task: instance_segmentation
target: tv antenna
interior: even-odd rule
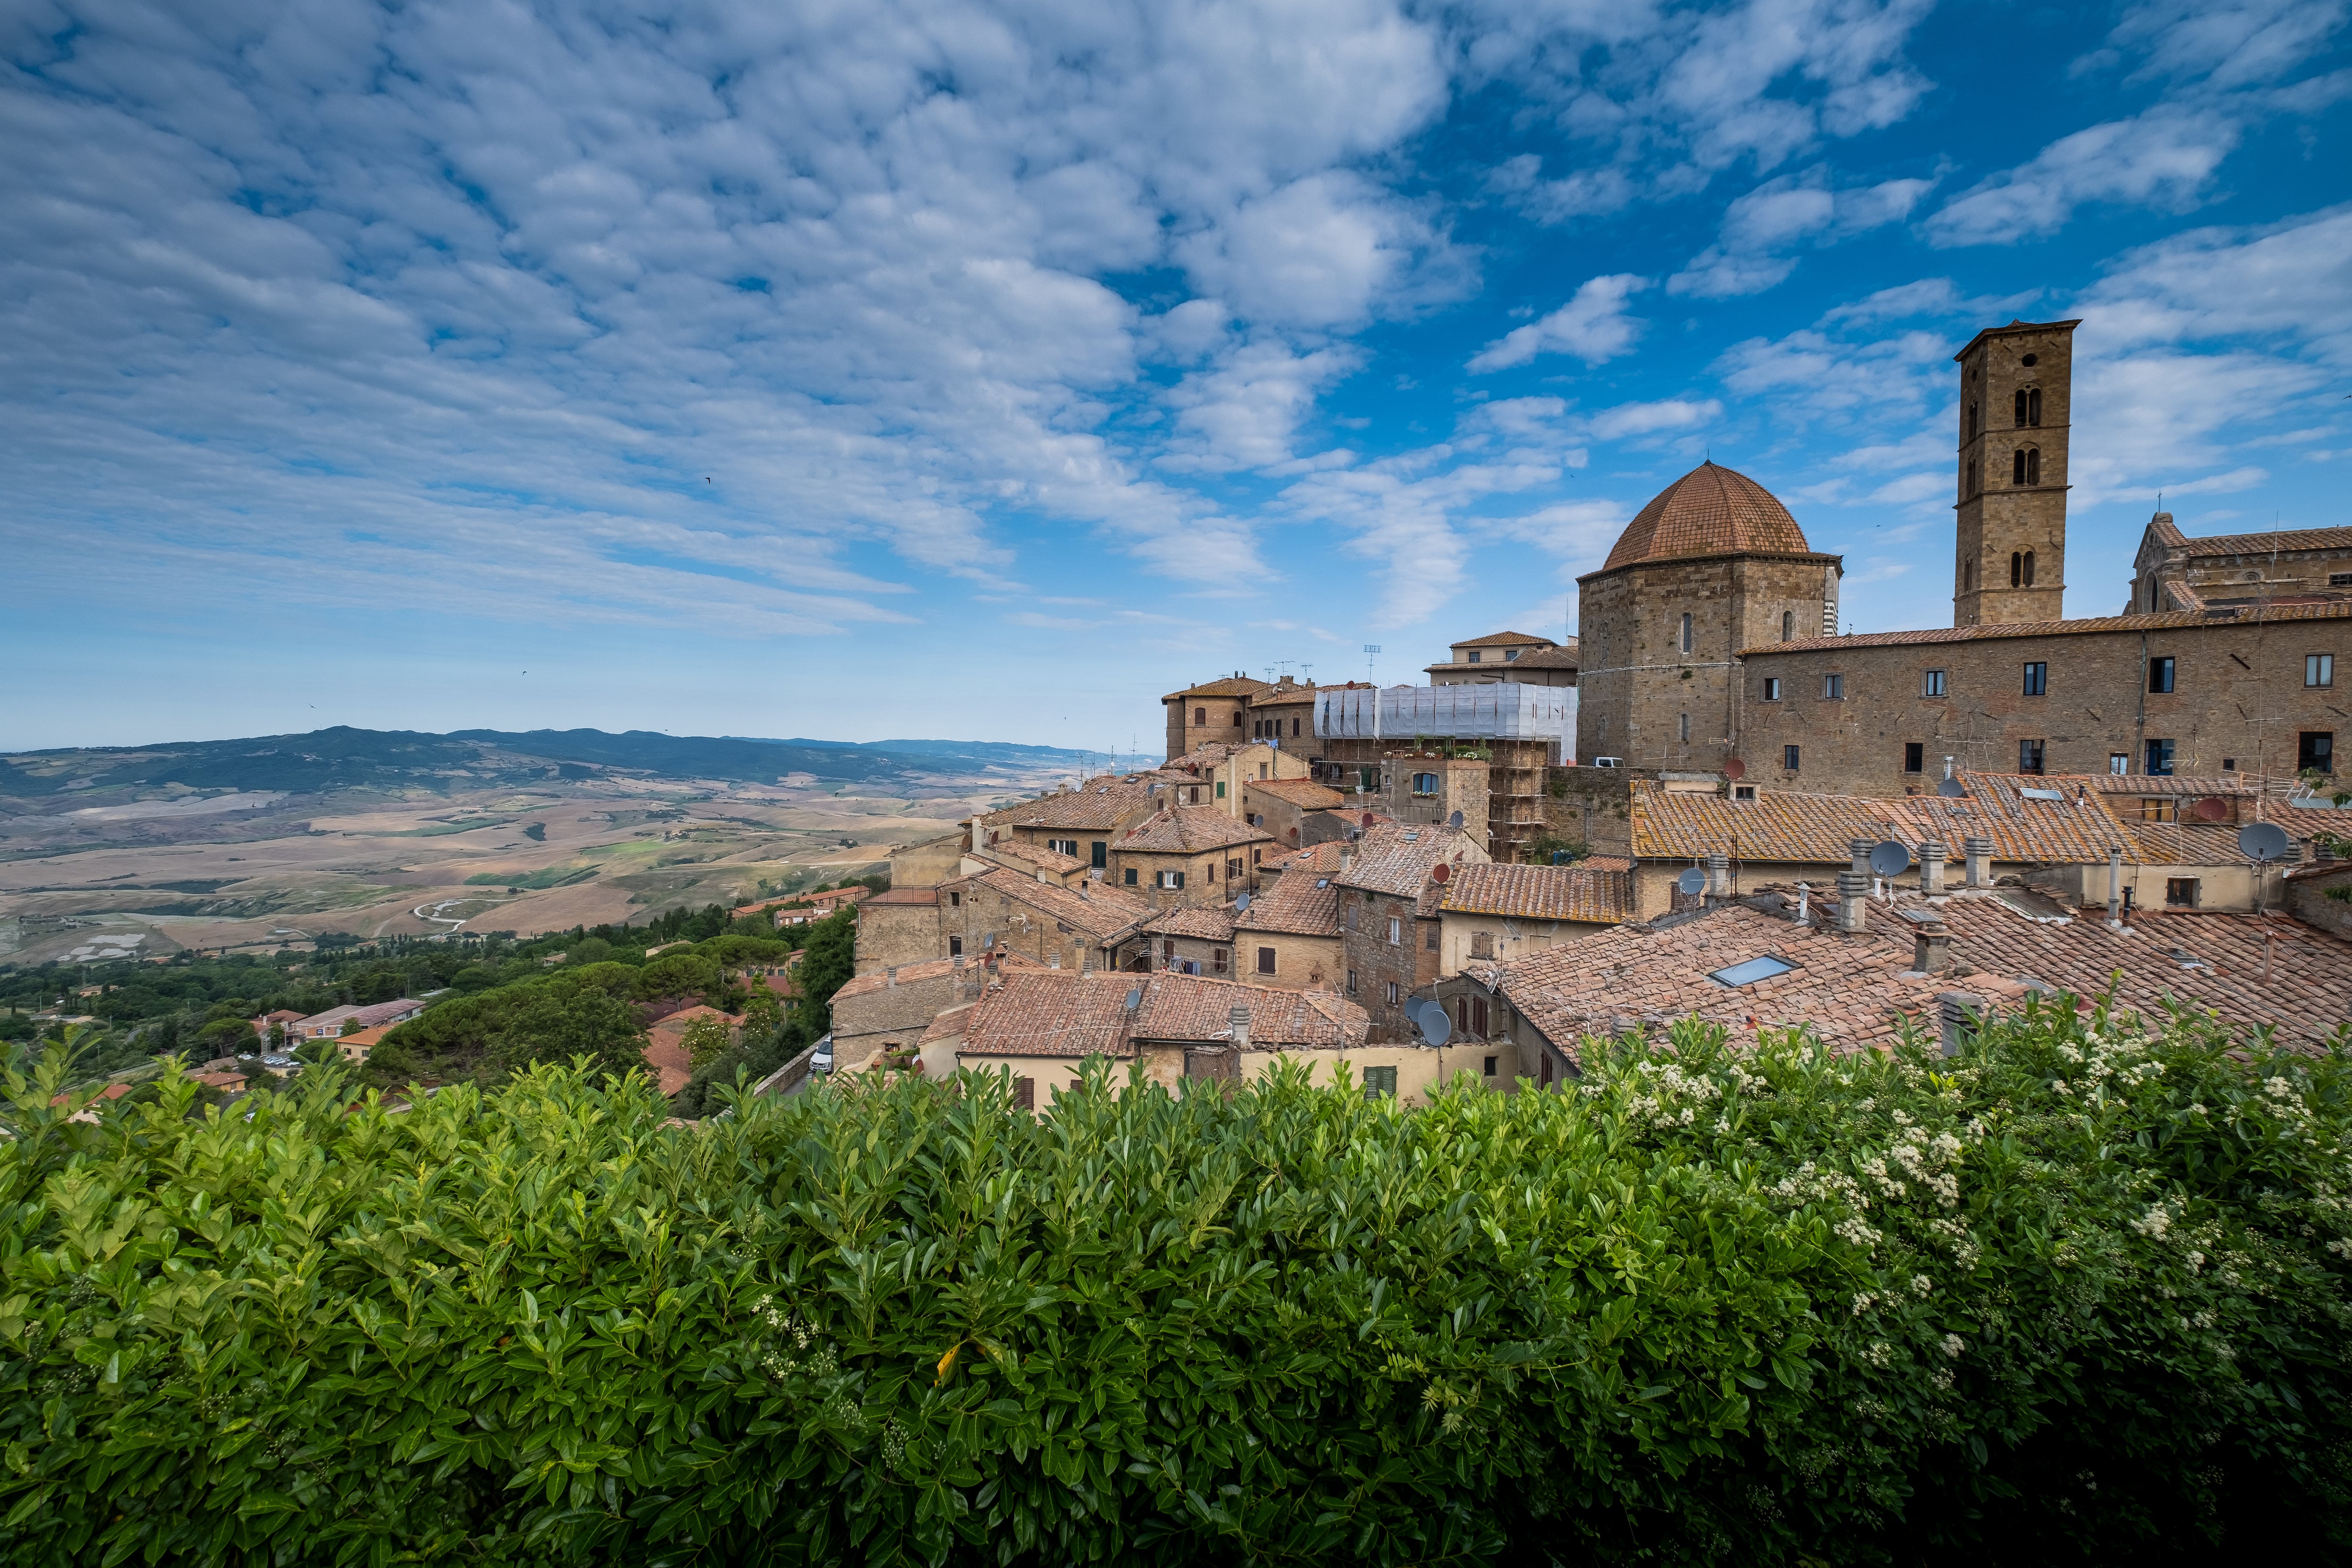
[[[1373,674],[1373,660],[1382,650],[1381,645],[1363,645],[1363,650],[1367,656],[1368,684],[1376,684]]]

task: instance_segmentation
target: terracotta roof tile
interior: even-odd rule
[[[1363,1044],[1370,1018],[1360,1005],[1327,993],[1283,991],[1162,971],[1148,974],[1028,972],[1009,976],[991,988],[956,1024],[963,1054],[987,1056],[1132,1057],[1139,1042],[1209,1043],[1231,1039],[1231,1010],[1236,1004],[1249,1008],[1251,1044],[1256,1048],[1350,1048]],[[1139,993],[1138,1007],[1129,1015],[1125,998]]]
[[[1429,868],[1442,861],[1457,865],[1487,861],[1487,853],[1463,831],[1435,825],[1391,824],[1377,825],[1353,844],[1352,868],[1335,876],[1338,885],[1374,892],[1418,899],[1427,883]]]
[[[1149,788],[1121,781],[1109,783],[1095,782],[1081,790],[1057,792],[1040,799],[1023,802],[982,818],[990,826],[1015,826],[1082,831],[1108,831],[1152,807]]]
[[[2316,1042],[2352,1015],[2352,993],[2340,977],[2352,970],[2352,942],[2285,918],[2142,910],[2120,933],[2095,918],[2029,918],[2009,889],[1869,906],[1866,931],[1849,935],[1770,911],[1781,900],[1770,893],[1654,925],[1623,925],[1557,945],[1510,963],[1472,967],[1471,977],[1496,988],[1554,1043],[1573,1056],[1580,1037],[1633,1024],[1665,1025],[1691,1014],[1744,1034],[1759,1027],[1808,1025],[1831,1045],[1850,1047],[1892,1041],[1906,1016],[1934,1028],[1936,994],[1955,990],[2014,1002],[2031,983],[2084,996],[2103,994],[2114,979],[2119,1003],[2154,1019],[2174,1004],[2213,1012],[2235,1026],[2274,1026],[2284,1038]],[[1952,933],[1953,969],[1932,976],[1911,973],[1914,926],[1906,912],[1938,917]],[[1790,972],[1735,988],[1708,978],[1711,973],[1763,955],[1795,965]],[[2264,929],[2271,936],[2270,980],[2264,981]]]
[[[1812,554],[1800,527],[1778,499],[1753,479],[1709,461],[1675,480],[1646,504],[1622,534],[1601,570],[1604,573],[1641,563],[1743,552]]]
[[[1273,842],[1272,836],[1230,816],[1216,806],[1164,807],[1124,833],[1112,846],[1118,851],[1157,852],[1192,854],[1245,844]]]
[[[1270,795],[1303,810],[1318,810],[1336,808],[1344,805],[1347,797],[1338,791],[1308,779],[1307,778],[1245,781],[1244,791]]]
[[[1274,689],[1266,683],[1244,677],[1231,677],[1207,682],[1168,694],[1163,699],[1163,702],[1196,698],[1217,698],[1247,697]]]
[[[865,901],[866,907],[904,905],[935,907],[938,901],[938,892],[935,887],[921,888],[892,889],[877,893]]]
[[[2259,794],[2258,788],[2242,774],[2207,776],[2128,774],[2090,774],[2091,787],[2105,795],[2195,797],[2212,795],[2230,797]]]
[[[1086,860],[1047,847],[1044,845],[1008,838],[988,846],[979,852],[982,856],[997,856],[1022,862],[1027,867],[1061,874],[1084,868],[1088,864]]]
[[[2352,550],[2352,527],[2326,527],[2271,532],[2210,536],[2181,536],[2180,542],[2192,556],[2256,554],[2268,554],[2273,552]]]
[[[1632,879],[1626,871],[1593,870],[1581,864],[1562,866],[1485,864],[1465,866],[1453,872],[1442,890],[1439,906],[1444,912],[1486,914],[1516,919],[1617,922],[1633,918]]]
[[[976,979],[984,972],[979,959],[941,958],[896,966],[896,984],[902,986],[946,977],[962,970]],[[835,992],[835,1001],[869,994],[891,988],[892,978],[887,969],[853,977]],[[996,972],[1029,969],[1045,972],[1050,966],[1010,950],[990,956]]]
[[[1338,910],[1339,891],[1331,880],[1338,873],[1340,844],[1332,841],[1282,858],[1283,872],[1252,897],[1249,908],[1235,918],[1237,930],[1336,938],[1339,931]]]
[[[1091,937],[1099,945],[1140,924],[1153,911],[1142,899],[1106,884],[1089,884],[1083,889],[1044,881],[1010,869],[996,868],[970,877],[954,879],[941,886],[963,889],[984,888]]]
[[[1231,906],[1178,908],[1167,910],[1147,922],[1142,930],[1152,935],[1197,939],[1230,942],[1234,931],[1235,917]]]
[[[1451,647],[1483,647],[1496,646],[1539,644],[1548,647],[1553,645],[1554,639],[1510,631],[1505,631],[1468,639],[1465,639],[1450,644]]]

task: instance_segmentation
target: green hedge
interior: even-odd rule
[[[190,1121],[166,1099],[78,1127],[46,1104],[63,1063],[13,1080],[15,1138],[0,1153],[0,1549],[12,1563],[1827,1563],[2195,1561],[2258,1548],[2338,1561],[2347,1542],[2347,1052],[2295,1057],[2176,1021],[2155,1041],[2056,1006],[1995,1026],[1957,1063],[1921,1049],[1839,1059],[1794,1038],[1726,1045],[1700,1026],[1607,1058],[1570,1093],[1455,1091],[1418,1110],[1281,1077],[1226,1098],[1090,1081],[1037,1121],[1010,1109],[999,1079],[829,1086],[679,1130],[642,1079],[603,1086],[541,1066],[498,1094],[457,1087],[395,1113],[318,1079]]]

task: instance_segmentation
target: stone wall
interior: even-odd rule
[[[1953,625],[1968,626],[2056,620],[2063,616],[2073,321],[1990,330],[1971,342],[1959,357]],[[2034,464],[2020,482],[2015,459],[2020,452],[2031,453]],[[2016,407],[2020,393],[2032,398],[2027,421],[2021,424]],[[2030,569],[2017,559],[2031,553]]]
[[[2202,776],[2237,769],[2277,775],[2295,772],[2299,734],[2352,732],[2342,686],[2305,688],[2306,654],[2352,655],[2352,605],[2325,615],[2263,621],[2147,617],[2143,626],[1901,643],[1854,642],[1786,652],[1761,649],[1745,658],[1738,744],[1750,780],[1792,789],[1888,796],[1936,786],[1948,754],[1961,770],[2019,772],[2021,741],[2042,742],[2044,773],[2103,773],[2118,754],[2133,775],[2145,772],[2147,740],[2171,740],[2173,773]],[[2175,659],[2172,692],[2147,691],[2149,658]],[[2026,695],[2024,671],[2030,662],[2044,666],[2045,694]],[[1906,742],[1921,746],[1921,771],[1906,773]],[[1929,671],[1942,671],[1943,696],[1927,696]],[[1842,696],[1826,698],[1826,678],[1840,675]],[[1797,770],[1781,765],[1790,744],[1800,747]],[[1781,681],[1780,700],[1764,700],[1772,679]]]
[[[869,901],[860,907],[856,928],[855,973],[863,975],[894,965],[907,964],[948,956],[936,897],[929,902],[903,902],[885,897],[885,902]]]
[[[2308,869],[2286,882],[2285,910],[2304,922],[2352,940],[2352,902],[2327,896],[2328,891],[2352,889],[2352,862],[2340,862],[2333,870]]]

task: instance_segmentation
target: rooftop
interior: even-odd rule
[[[2352,1015],[2352,942],[2284,917],[2141,910],[2121,932],[2094,916],[2053,915],[2023,889],[2003,889],[1868,905],[1865,931],[1851,934],[1792,921],[1793,897],[1774,890],[1648,925],[1618,925],[1505,964],[1472,965],[1471,976],[1497,989],[1546,1036],[1573,1056],[1581,1038],[1641,1025],[1664,1026],[1692,1014],[1740,1034],[1801,1024],[1832,1045],[1851,1047],[1892,1042],[1906,1020],[1935,1029],[1937,994],[1956,990],[2013,1005],[2033,987],[2097,996],[2114,981],[2117,1003],[2151,1018],[2175,1005],[2214,1012],[2231,1025],[2275,1026],[2284,1040],[2320,1041]],[[1931,976],[1912,970],[1916,920],[1939,918],[1951,934],[1952,968]],[[1774,957],[1790,968],[1747,984],[1726,984],[1713,975],[1758,957]]]
[[[1245,781],[1245,790],[1272,795],[1303,810],[1332,809],[1345,805],[1347,797],[1339,792],[1308,778]]]
[[[1331,994],[1283,991],[1163,971],[1148,973],[1091,973],[1033,970],[1007,975],[953,1023],[964,1055],[1132,1058],[1139,1043],[1208,1044],[1230,1041],[1232,1008],[1247,1007],[1251,1046],[1261,1049],[1354,1048],[1365,1040],[1370,1020],[1362,1007]],[[1138,998],[1130,1014],[1127,998]]]
[[[1152,935],[1231,942],[1235,929],[1235,912],[1230,905],[1178,908],[1167,910],[1145,923],[1144,931]]]
[[[1237,675],[1210,681],[1184,689],[1163,696],[1163,703],[1198,698],[1246,698],[1275,689],[1267,683]]]
[[[876,894],[865,901],[866,907],[902,905],[933,907],[939,902],[937,887],[892,889]]]
[[[1214,805],[1163,807],[1119,837],[1113,847],[1121,852],[1156,852],[1194,854],[1243,844],[1272,842],[1270,835],[1232,816]]]
[[[1005,868],[994,868],[973,876],[953,879],[941,886],[966,890],[967,896],[984,889],[1013,902],[1022,903],[1100,943],[1127,931],[1154,912],[1143,900],[1104,883],[1069,888]]]
[[[1468,859],[1482,863],[1488,859],[1485,850],[1462,830],[1433,825],[1382,824],[1367,830],[1353,846],[1352,866],[1333,878],[1339,885],[1367,891],[1418,898],[1427,883],[1430,868],[1442,861],[1459,866]]]
[[[945,978],[961,972],[975,979],[986,973],[980,959],[943,958],[895,966],[895,976],[887,969],[853,977],[835,992],[835,1003],[899,986]],[[1048,966],[1018,952],[1008,951],[990,955],[989,963],[1000,972],[1025,969],[1045,970]]]
[[[1644,506],[1621,535],[1601,570],[1604,573],[1642,563],[1738,553],[1811,554],[1811,548],[1796,521],[1768,489],[1745,475],[1708,461],[1673,482]]]
[[[1150,809],[1153,802],[1148,786],[1121,780],[1113,782],[1091,781],[1082,789],[1060,791],[992,813],[981,819],[985,826],[1108,832],[1139,813]]]
[[[1464,866],[1453,871],[1439,898],[1443,912],[1489,915],[1516,919],[1614,923],[1633,918],[1632,878],[1628,870],[1593,869],[1583,864],[1557,866],[1483,864]]]
[[[1454,642],[1448,646],[1454,648],[1483,647],[1507,646],[1532,646],[1549,647],[1556,646],[1554,639],[1510,631],[1505,631]]]

